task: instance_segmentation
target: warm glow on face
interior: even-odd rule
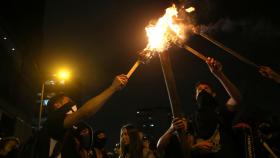
[[[172,7],[167,8],[165,13],[154,25],[150,25],[146,27],[146,31],[148,39],[148,44],[145,50],[155,51],[158,52],[162,52],[166,50],[171,46],[169,45],[173,42],[174,43],[179,40],[184,40],[184,34],[185,36],[184,30],[184,26],[179,24],[175,21],[178,15],[178,11],[175,5],[172,5]]]

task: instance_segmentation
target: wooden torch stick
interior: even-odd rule
[[[130,77],[138,67],[141,63],[140,59],[139,61],[138,59],[132,67],[127,74],[127,77],[130,78]]]
[[[273,158],[278,158],[278,157],[271,149],[266,142],[262,142],[262,144],[265,148],[270,154],[272,157]]]
[[[159,56],[165,82],[169,98],[171,108],[173,117],[181,117],[183,116],[183,112],[180,101],[178,93],[176,87],[175,79],[174,77],[170,59],[169,56],[170,55],[166,52],[161,52],[163,53],[159,53]],[[190,158],[190,146],[187,141],[187,135],[184,130],[179,130],[177,131],[183,157],[184,158]]]
[[[259,69],[259,66],[253,62],[246,58],[242,56],[238,53],[227,47],[221,43],[208,36],[204,34],[200,33],[199,35],[205,39],[209,41],[219,47],[232,55],[237,58],[241,61],[258,69]]]
[[[183,47],[190,52],[196,56],[204,61],[206,61],[207,58],[202,54],[190,47],[186,45],[183,46]]]

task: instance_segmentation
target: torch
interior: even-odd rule
[[[205,34],[202,33],[198,33],[198,35],[199,35],[205,39],[209,41],[222,49],[232,55],[237,58],[241,61],[245,63],[258,69],[261,67],[259,66],[253,62],[246,58],[242,56],[238,53],[231,49],[227,47],[221,43]]]
[[[141,63],[140,59],[139,61],[138,59],[134,64],[129,71],[126,76],[128,77],[126,78],[130,78],[130,77],[138,67]]]
[[[195,50],[189,46],[187,45],[183,45],[183,48],[187,50],[196,56],[204,61],[206,61],[207,58],[202,54]]]
[[[173,117],[182,117],[183,115],[182,107],[181,106],[179,96],[177,92],[176,85],[168,52],[167,51],[172,44],[180,38],[183,38],[184,33],[182,27],[178,24],[174,22],[174,17],[177,17],[178,11],[175,5],[166,9],[166,13],[160,18],[159,18],[155,24],[146,27],[146,31],[148,39],[148,44],[145,50],[149,50],[153,52],[157,52],[159,56],[162,70],[164,77],[169,99],[170,105],[172,112]],[[190,147],[187,141],[187,136],[185,130],[177,130],[177,136],[181,146],[182,156],[185,158],[190,158]]]
[[[144,50],[140,52],[137,60],[134,64],[129,71],[126,76],[129,78],[131,77],[131,76],[139,66],[141,64],[145,64],[149,62],[152,58],[153,56],[153,52],[152,52],[148,50]]]
[[[161,61],[161,66],[164,77],[167,90],[168,94],[173,117],[181,117],[184,115],[183,114],[178,93],[177,92],[176,85],[172,69],[171,65],[171,61],[170,61],[168,52],[161,52],[163,53],[159,53],[160,63]],[[181,146],[183,158],[189,158],[190,156],[190,147],[187,141],[187,136],[184,130],[178,130],[178,134],[177,136]]]
[[[196,30],[198,30],[195,26],[191,25],[190,26],[192,27],[191,32],[195,33],[195,34],[199,35],[210,42],[227,52],[235,57],[241,61],[249,65],[259,69],[261,67],[248,59],[244,57],[235,51],[231,49],[214,39],[203,33],[200,33]],[[190,7],[186,9],[185,10],[186,13],[190,13],[196,10],[195,9],[194,7]],[[188,50],[194,54],[193,52],[195,51],[191,50],[191,48],[188,48],[184,46],[184,48]],[[199,56],[201,55],[197,56],[200,58]],[[196,52],[195,54],[197,54]]]

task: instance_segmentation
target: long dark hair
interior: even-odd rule
[[[124,144],[121,139],[122,139],[120,135],[120,150],[121,148],[120,158],[143,158],[143,143],[141,135],[141,131],[136,127],[130,124],[129,124],[122,126],[121,130],[122,132],[125,128],[126,129],[129,137],[129,144],[127,145]]]

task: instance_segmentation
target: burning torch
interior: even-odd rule
[[[244,57],[237,52],[231,49],[220,42],[207,35],[203,33],[201,33],[196,30],[198,30],[197,28],[193,26],[192,31],[194,33],[200,36],[217,46],[222,49],[226,52],[230,54],[238,59],[243,62],[258,69],[261,67],[252,61]],[[186,9],[185,10],[186,13],[190,13],[196,10],[195,9],[194,7],[190,7]],[[184,45],[184,48],[188,50],[194,54],[192,49],[186,48]],[[198,52],[194,53],[197,54],[197,53]]]
[[[141,64],[145,64],[149,62],[152,58],[154,54],[152,51],[146,50],[144,50],[140,52],[137,60],[134,64],[129,71],[126,76],[129,78],[131,77],[131,76],[139,66]]]
[[[227,47],[221,43],[205,34],[201,33],[198,33],[198,35],[199,35],[205,39],[209,41],[222,49],[235,57],[241,61],[245,63],[258,69],[261,67],[248,59],[240,55],[240,53],[238,53],[231,49]]]
[[[160,59],[162,71],[164,76],[166,86],[169,98],[170,105],[172,112],[173,117],[182,117],[183,111],[180,102],[179,96],[177,92],[175,80],[172,69],[171,61],[170,61],[168,52],[167,51],[172,45],[174,43],[179,40],[178,38],[184,39],[185,34],[183,28],[180,24],[174,22],[174,17],[177,17],[178,11],[175,5],[171,7],[167,8],[165,13],[162,17],[157,20],[157,22],[146,27],[146,31],[148,39],[148,44],[145,50],[149,50],[158,54]],[[190,147],[187,141],[187,137],[185,131],[181,130],[178,130],[178,139],[180,142],[182,154],[184,158],[190,158]]]

